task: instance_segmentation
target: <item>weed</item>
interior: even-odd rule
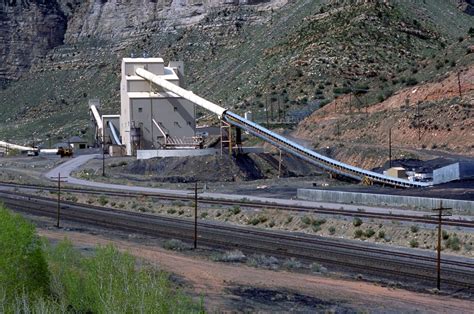
[[[208,214],[207,212],[202,212],[200,216],[200,217],[204,219],[205,218],[209,215]]]
[[[413,233],[417,233],[419,231],[419,227],[416,225],[414,225],[410,227],[411,232]]]
[[[330,235],[334,235],[336,231],[336,228],[334,226],[330,226],[332,227],[329,227],[328,232],[329,230]]]
[[[443,240],[448,240],[450,236],[448,232],[444,230],[442,232],[442,236]]]
[[[410,247],[415,248],[419,247],[419,242],[415,239],[411,239],[409,243]]]
[[[176,209],[172,208],[169,208],[167,211],[168,214],[175,214],[177,212]]]
[[[292,222],[293,218],[293,216],[288,216],[285,222],[285,224],[288,224]]]
[[[178,210],[178,215],[183,215],[184,214],[184,210],[183,209],[179,209],[181,210]]]

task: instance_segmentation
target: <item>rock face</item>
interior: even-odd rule
[[[0,81],[16,79],[39,59],[43,57],[53,48],[61,44],[74,45],[84,40],[107,42],[115,46],[153,32],[166,32],[196,24],[218,7],[263,4],[271,6],[284,4],[287,0],[139,0],[135,1],[113,0],[6,0],[0,2]]]
[[[17,79],[22,72],[29,68],[36,59],[44,57],[50,49],[63,43],[67,25],[67,21],[57,2],[40,0],[32,1],[10,1],[0,1],[0,81]]]

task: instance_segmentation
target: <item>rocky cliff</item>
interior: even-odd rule
[[[30,65],[46,55],[49,50],[63,43],[67,25],[66,17],[57,2],[53,1],[14,1],[10,0],[0,2],[0,80],[17,79]]]
[[[2,43],[0,47],[0,81],[16,79],[34,64],[41,64],[42,58],[53,48],[62,44],[71,45],[76,45],[84,41],[90,42],[94,41],[113,46],[125,46],[146,35],[159,32],[172,32],[178,28],[194,25],[203,19],[216,8],[262,4],[262,9],[278,7],[287,2],[282,0],[143,0],[139,1],[105,0],[89,0],[85,1],[71,0],[56,0],[52,1],[40,0],[3,0],[0,4],[0,39]]]

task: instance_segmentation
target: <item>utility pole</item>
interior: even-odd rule
[[[266,119],[266,123],[267,123],[266,127],[269,128],[269,121],[268,106],[268,96],[266,93],[265,98],[265,105]]]
[[[457,74],[458,81],[459,97],[462,98],[461,82],[461,77],[460,79],[461,73],[461,72],[460,70]]]
[[[391,128],[389,128],[389,166],[391,169],[392,165],[392,152],[391,148],[392,144],[391,142],[392,142],[391,132]]]
[[[282,152],[280,148],[279,151],[279,159],[278,174],[278,178],[282,177],[281,176],[282,160]]]
[[[105,177],[105,148],[104,141],[102,141],[102,176]]]
[[[442,228],[442,217],[447,216],[451,216],[451,214],[443,214],[443,211],[451,209],[452,208],[443,208],[442,201],[440,201],[440,205],[439,208],[435,208],[432,210],[437,211],[438,211],[438,214],[433,215],[438,217],[438,229],[437,260],[437,289],[440,290],[441,284],[441,250]]]
[[[194,197],[194,237],[194,249],[197,249],[197,223],[198,205],[198,195],[197,182],[195,182]]]
[[[60,223],[61,197],[61,182],[67,182],[65,181],[60,181],[68,178],[66,177],[61,177],[61,175],[62,174],[58,173],[57,180],[57,190],[58,188],[57,195],[58,193],[57,200],[57,220],[56,227],[59,228],[60,228]],[[54,177],[51,177],[51,179],[54,179]]]
[[[56,227],[59,228],[60,226],[60,210],[61,204],[60,206],[61,188],[61,176],[59,172],[58,175],[58,189],[57,206],[57,222]]]

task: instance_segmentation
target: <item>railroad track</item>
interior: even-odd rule
[[[364,274],[375,275],[398,280],[402,277],[432,285],[435,280],[435,257],[420,253],[408,253],[395,249],[379,248],[374,246],[351,243],[337,239],[327,239],[317,236],[281,232],[265,230],[249,227],[244,227],[199,220],[199,244],[226,249],[238,249],[248,253],[255,253],[271,255],[284,258],[289,258],[293,257],[305,262],[318,262],[340,269],[345,269],[355,270]],[[77,222],[129,232],[146,234],[157,237],[175,238],[191,242],[193,233],[193,222],[190,220],[139,213],[133,213],[95,206],[81,205],[71,202],[62,202],[61,216],[63,220]],[[11,209],[32,214],[52,217],[56,216],[56,201],[43,197],[24,195],[18,193],[0,192],[0,199]],[[443,274],[443,284],[457,288],[474,289],[474,263],[452,259],[442,259]]]
[[[396,214],[390,213],[380,213],[360,211],[335,209],[297,205],[292,206],[246,200],[230,200],[210,198],[199,194],[198,199],[200,203],[212,205],[234,206],[236,205],[249,208],[264,208],[298,212],[313,213],[354,217],[380,219],[402,221],[427,224],[438,224],[438,220],[434,217]],[[193,201],[195,196],[189,195],[180,195],[165,193],[151,193],[116,191],[82,188],[61,187],[61,191],[69,193],[80,193],[92,195],[102,195],[114,197],[146,197],[155,198],[163,200],[170,200]],[[0,186],[16,188],[44,190],[51,191],[57,191],[57,187],[44,185],[20,184],[4,182],[0,182]],[[457,227],[468,228],[474,228],[474,221],[468,220],[445,218],[442,225]]]

